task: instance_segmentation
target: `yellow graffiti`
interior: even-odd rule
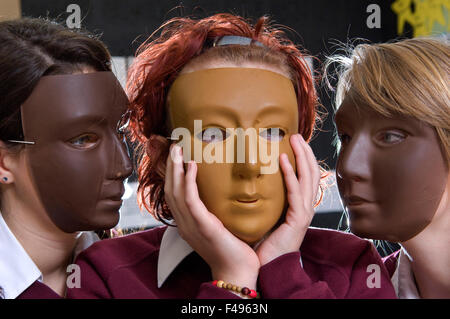
[[[435,35],[438,33],[443,33],[450,32],[450,0],[396,0],[391,7],[393,11],[397,14],[397,31],[398,35],[403,34],[405,23],[407,23],[411,25],[413,29],[413,37]],[[413,12],[412,6],[415,7]]]

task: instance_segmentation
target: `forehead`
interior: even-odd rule
[[[418,121],[413,118],[405,115],[399,114],[389,114],[384,115],[374,109],[374,108],[363,102],[360,102],[354,99],[350,93],[344,99],[334,115],[334,120],[336,124],[351,124],[355,126],[365,126],[376,123],[378,121],[393,121],[398,120],[402,121],[411,119],[410,120],[416,122]]]
[[[236,113],[246,116],[254,116],[266,108],[274,107],[291,112],[297,111],[297,100],[294,88],[291,80],[280,74],[264,69],[232,67],[228,68],[207,69],[180,75],[173,84],[168,94],[168,103],[171,112],[187,116],[198,113],[224,111]]]
[[[436,130],[433,126],[410,115],[398,114],[384,115],[377,112],[367,105],[363,103],[359,104],[350,98],[346,97],[336,113],[334,119],[338,129],[343,128],[343,129],[350,128],[353,130],[372,130],[377,131],[383,129],[401,129],[416,137],[426,138],[426,142],[432,142],[440,145],[441,143]]]
[[[112,72],[94,72],[96,73],[80,74],[46,76],[41,79],[33,91],[31,95],[22,106],[22,116],[25,126],[33,127],[32,123],[38,123],[48,125],[65,125],[85,119],[93,118],[101,118],[108,119],[120,116],[125,110],[127,106],[127,98],[122,88]]]
[[[369,108],[357,103],[348,95],[347,95],[337,110],[335,114],[335,119],[336,121],[348,119],[355,119],[359,118],[364,117],[364,114],[369,112],[370,110]]]

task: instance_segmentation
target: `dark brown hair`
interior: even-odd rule
[[[92,35],[82,31],[70,30],[59,24],[50,20],[33,18],[23,18],[15,20],[0,22],[0,140],[8,145],[7,140],[19,140],[23,139],[20,109],[21,104],[28,98],[42,76],[54,74],[68,74],[79,72],[85,67],[89,67],[99,71],[111,71],[110,60],[110,54],[102,42]]]

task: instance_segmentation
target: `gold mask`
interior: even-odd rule
[[[174,130],[183,129],[190,133],[188,137],[184,135],[183,142],[191,147],[183,148],[185,160],[194,159],[198,164],[197,182],[200,197],[208,209],[217,216],[228,230],[241,239],[250,244],[256,243],[277,224],[287,207],[286,191],[279,163],[279,154],[284,153],[288,155],[291,164],[295,169],[295,161],[288,137],[298,132],[298,113],[297,98],[291,80],[280,74],[263,69],[230,67],[226,68],[208,69],[180,75],[173,84],[168,94],[168,103],[171,125]],[[249,133],[240,136],[238,132]],[[245,157],[243,162],[241,154]]]

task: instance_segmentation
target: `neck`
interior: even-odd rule
[[[42,273],[44,283],[62,296],[65,291],[66,271],[67,265],[71,263],[74,249],[78,233],[65,233],[55,226],[51,221],[45,212],[39,212],[31,209],[19,201],[12,202],[3,196],[1,209],[3,218],[10,229],[27,253]]]
[[[443,200],[431,223],[420,233],[408,241],[400,243],[412,259],[411,265],[419,292],[422,298],[450,298],[450,277],[448,274],[450,267],[450,210],[448,194],[444,194]]]

